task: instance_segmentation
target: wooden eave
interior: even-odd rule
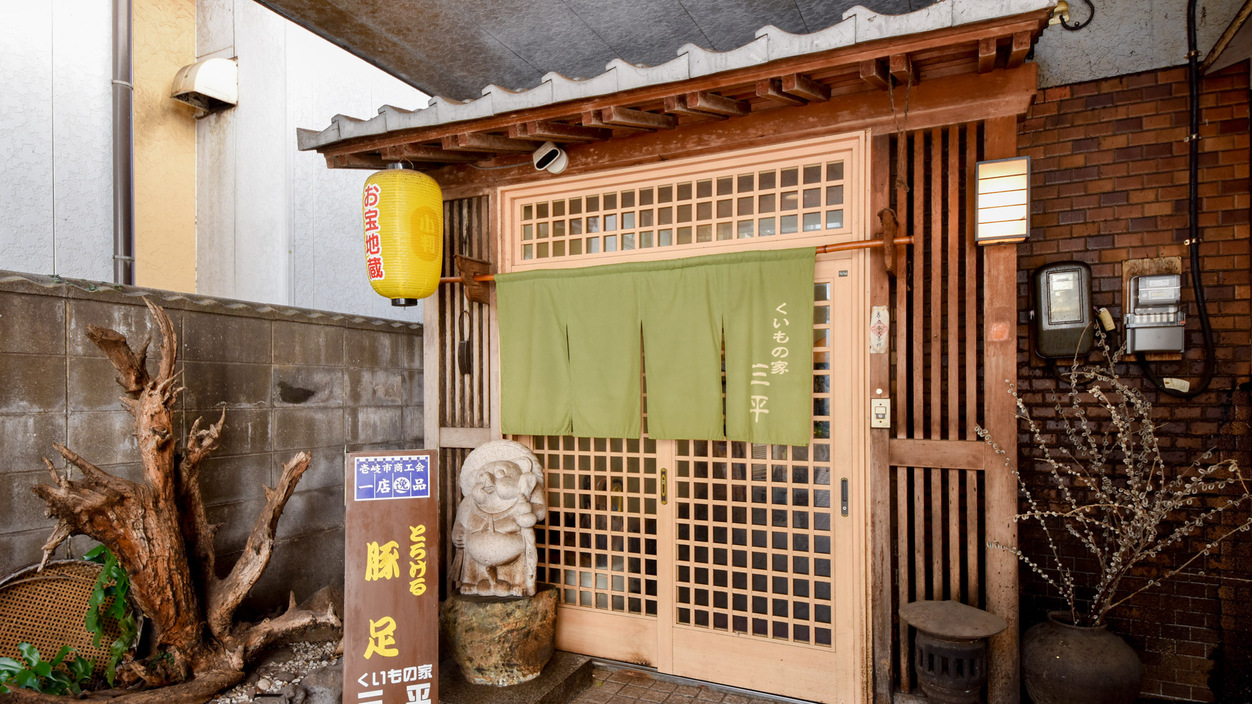
[[[1047,10],[911,35],[873,41],[676,82],[653,85],[586,99],[560,102],[482,118],[344,140],[318,149],[330,168],[382,168],[397,161],[423,171],[502,167],[530,163],[529,145],[549,141],[584,150],[597,144],[716,122],[727,128],[766,112],[803,111],[820,103],[878,105],[885,93],[896,110],[903,111],[911,89],[916,98],[927,84],[947,78],[976,77],[1021,67],[1027,52],[1047,24]],[[979,83],[992,89],[1001,82],[992,80]],[[949,96],[948,102],[961,101],[962,95]]]

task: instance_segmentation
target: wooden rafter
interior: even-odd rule
[[[383,148],[381,152],[384,160],[394,162],[409,161],[453,163],[469,163],[477,161],[484,157],[462,151],[453,151],[431,146],[419,144],[402,144]]]
[[[804,74],[789,74],[782,77],[781,82],[781,87],[784,92],[811,102],[822,102],[830,99],[831,92],[829,87],[814,80]]]
[[[671,129],[677,126],[677,120],[674,116],[649,112],[638,109],[614,106],[599,110],[599,119],[605,124],[609,125],[653,130],[662,129]]]
[[[522,139],[536,141],[551,141],[561,143],[602,141],[612,138],[612,131],[606,128],[592,127],[543,120],[525,122],[509,126],[509,137],[516,139]]]
[[[774,101],[785,105],[796,106],[807,104],[807,101],[785,93],[782,89],[780,79],[771,78],[757,81],[756,86],[756,96]]]
[[[718,115],[693,109],[687,106],[687,99],[685,95],[678,95],[674,96],[666,96],[664,100],[665,112],[674,115],[680,115],[710,119],[725,119],[725,115]]]
[[[497,135],[471,132],[447,136],[442,139],[443,149],[454,151],[499,152],[520,153],[534,151],[534,146],[531,142]]]
[[[1030,32],[1016,32],[1012,38],[1012,43],[1007,64],[1007,68],[1015,68],[1021,65],[1024,61],[1032,46],[1032,36]]]
[[[586,127],[604,129],[608,129],[615,134],[619,131],[628,134],[656,131],[650,128],[635,127],[619,124],[610,124],[602,119],[600,109],[582,111],[581,116],[581,125]]]
[[[861,62],[859,72],[861,79],[870,85],[879,89],[885,90],[890,86],[888,74],[879,59],[869,59]]]
[[[901,84],[918,83],[918,77],[914,69],[913,63],[908,54],[893,54],[890,58],[890,72],[892,77]]]
[[[376,154],[362,153],[349,153],[345,154],[325,154],[328,168],[367,169],[377,170],[386,168],[389,162]]]
[[[978,46],[978,73],[986,73],[994,69],[996,63],[997,53],[997,39],[993,37],[987,37],[980,40]]]
[[[689,108],[703,112],[730,117],[741,117],[750,113],[750,106],[748,102],[725,97],[711,92],[698,91],[686,93],[686,103]]]

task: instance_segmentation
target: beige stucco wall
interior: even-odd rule
[[[196,129],[193,109],[170,98],[171,84],[178,69],[196,60],[195,0],[133,0],[133,74],[135,86],[135,283],[140,286],[188,292],[196,290]]]

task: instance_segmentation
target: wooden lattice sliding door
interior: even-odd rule
[[[866,649],[863,606],[865,521],[864,428],[854,410],[864,405],[859,360],[864,322],[854,304],[860,300],[862,255],[843,254],[818,259],[813,318],[813,438],[809,446],[795,447],[727,441],[671,441],[562,437],[520,438],[534,448],[546,468],[550,510],[546,525],[539,529],[539,579],[561,590],[558,648],[651,666],[686,676],[821,701],[857,701]]]
[[[859,701],[867,659],[864,615],[865,473],[863,360],[864,336],[863,254],[818,259],[813,320],[813,438],[807,447],[725,442],[677,441],[671,494],[673,535],[674,624],[671,630],[673,671],[769,692],[822,701]]]
[[[538,537],[541,580],[560,589],[557,648],[657,667],[660,671],[818,701],[861,701],[867,686],[868,640],[866,626],[866,389],[864,356],[868,306],[865,282],[868,254],[819,255],[815,283],[812,443],[802,448],[729,442],[652,440],[645,435],[637,439],[562,437],[518,438],[532,446],[546,466],[550,514]],[[500,193],[504,259],[513,270],[676,256],[749,248],[821,244],[865,238],[864,137],[856,135],[613,174],[567,183],[555,181]]]

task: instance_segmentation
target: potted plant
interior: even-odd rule
[[[1170,467],[1162,455],[1150,404],[1141,392],[1123,382],[1114,369],[1122,351],[1112,352],[1102,335],[1096,336],[1104,361],[1096,365],[1074,365],[1068,373],[1069,392],[1055,402],[1055,442],[1031,414],[1015,388],[1007,390],[1016,400],[1019,414],[1038,452],[1037,464],[1048,476],[1049,498],[1040,498],[1006,455],[1006,465],[1017,477],[1025,509],[1014,520],[1039,524],[1047,549],[1043,558],[1026,554],[1015,546],[990,545],[1011,552],[1055,590],[1069,607],[1027,631],[1022,640],[1022,673],[1029,694],[1036,704],[1136,701],[1142,671],[1137,655],[1121,638],[1105,629],[1110,611],[1187,568],[1232,534],[1252,528],[1252,517],[1243,520],[1230,529],[1215,528],[1202,536],[1200,532],[1222,514],[1252,506],[1252,495],[1234,459],[1217,459],[1211,449],[1183,468]],[[1093,559],[1094,573],[1076,571],[1061,548],[1064,540],[1068,549],[1084,551]],[[1190,556],[1167,568],[1158,567],[1163,558],[1179,556]],[[1004,452],[983,428],[977,433],[1003,456]],[[1190,554],[1182,550],[1198,535],[1200,547]],[[1131,589],[1126,580],[1131,576],[1147,580]]]

